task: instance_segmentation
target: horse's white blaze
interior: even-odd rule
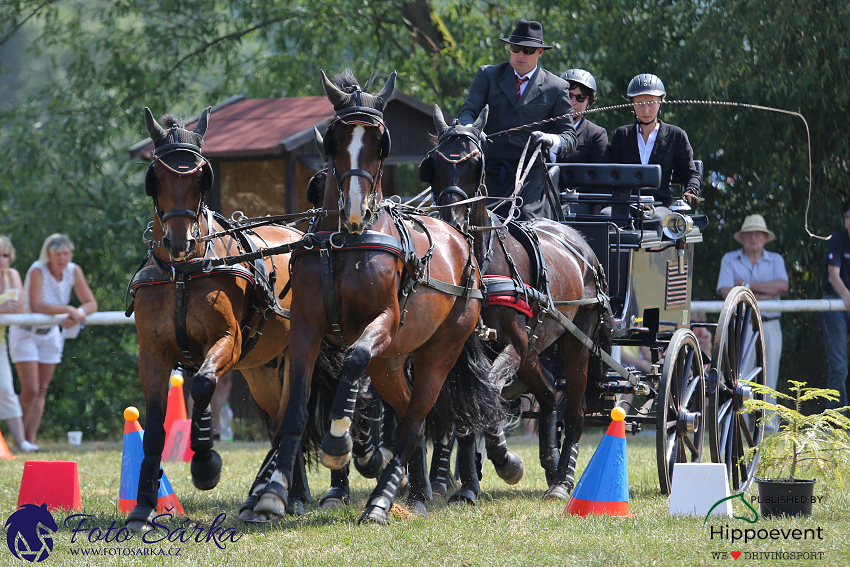
[[[349,177],[348,211],[346,211],[349,221],[353,224],[358,224],[362,223],[363,208],[365,203],[364,193],[362,189],[363,178],[356,176]],[[365,127],[361,126],[356,126],[353,132],[350,144],[348,148],[350,159],[350,167],[353,169],[358,168],[359,162],[359,155],[363,147],[363,140],[365,133]]]

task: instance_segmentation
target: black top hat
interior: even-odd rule
[[[543,31],[542,26],[539,22],[520,19],[513,32],[509,38],[499,38],[506,43],[522,46],[535,47],[541,47],[545,50],[554,48],[551,46],[545,45],[543,39]]]

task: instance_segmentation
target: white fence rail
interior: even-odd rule
[[[842,300],[838,299],[813,299],[809,300],[767,300],[759,302],[760,311],[779,312],[806,312],[843,311],[847,310]],[[60,324],[66,315],[53,316],[42,314],[0,314],[0,326],[19,325],[45,325]],[[86,325],[102,325],[135,324],[135,315],[126,318],[123,311],[110,311],[91,314],[87,318]],[[722,309],[724,301],[691,301],[691,312],[714,313],[719,313]]]
[[[37,325],[41,326],[52,325],[59,325],[68,315],[50,315],[35,313],[27,313],[25,314],[0,314],[0,326],[19,325]],[[135,320],[134,314],[127,318],[123,311],[108,311],[106,312],[97,312],[87,316],[86,325],[104,325],[127,324],[134,324]]]
[[[834,311],[845,311],[847,310],[842,300],[838,299],[807,299],[805,300],[766,300],[758,302],[759,307],[762,312],[811,312]],[[714,313],[718,313],[723,309],[724,301],[691,301],[691,312]]]

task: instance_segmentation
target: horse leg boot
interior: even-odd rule
[[[452,439],[447,436],[433,441],[434,451],[432,458],[429,478],[433,492],[444,497],[448,497],[448,487],[451,482],[450,475],[450,461],[452,446]]]
[[[293,485],[293,478],[296,461],[301,453],[301,435],[283,435],[280,442],[275,468],[266,486],[260,491],[258,504],[254,509],[254,513],[268,516],[285,517],[288,505],[288,491]]]
[[[354,417],[354,412],[359,390],[358,385],[359,379],[363,374],[371,358],[370,349],[365,346],[354,344],[346,353],[342,366],[342,373],[330,414],[331,422],[330,430],[324,435],[321,446],[320,461],[324,466],[333,470],[339,469],[347,465],[351,457],[353,443],[349,430]]]
[[[158,495],[159,484],[161,475],[160,463],[161,457],[145,457],[141,463],[136,505],[126,519],[125,524],[128,530],[135,533],[144,532],[153,529],[153,521],[157,515]]]
[[[433,494],[429,478],[426,473],[427,463],[427,452],[424,438],[420,438],[416,448],[411,458],[408,463],[409,485],[409,492],[406,504],[414,514],[421,517],[427,517],[427,512],[424,502],[433,500]]]
[[[565,438],[562,450],[562,457],[559,463],[554,482],[544,494],[543,500],[556,499],[567,500],[575,484],[575,469],[578,453],[578,442],[574,441],[572,435],[569,435]]]
[[[521,457],[515,452],[508,450],[505,436],[502,427],[497,426],[486,429],[484,432],[487,456],[493,464],[498,476],[504,480],[507,484],[512,485],[516,484],[521,480],[524,471],[523,464]]]
[[[541,409],[538,423],[539,435],[539,451],[540,463],[545,472],[547,485],[551,486],[554,482],[559,461],[560,454],[557,445],[557,415],[556,411],[544,411]]]
[[[389,522],[389,511],[396,498],[400,484],[405,474],[404,468],[398,458],[394,456],[384,469],[375,488],[367,500],[368,503],[358,523],[371,522],[386,526]]]
[[[247,522],[267,522],[267,517],[255,513],[254,509],[259,500],[259,494],[271,478],[274,469],[274,465],[277,455],[277,448],[273,447],[267,454],[253,483],[249,490],[249,494],[246,500],[239,509],[239,520]]]
[[[288,499],[287,514],[294,516],[302,516],[306,514],[306,505],[312,502],[306,471],[304,455],[303,451],[299,451],[294,465],[292,483]]]
[[[219,483],[222,464],[222,460],[219,454],[213,450],[212,417],[210,402],[215,389],[215,375],[200,371],[193,377],[192,390],[192,395],[194,402],[192,414],[192,425],[190,439],[190,447],[194,453],[190,465],[193,485],[200,490],[211,490]]]
[[[480,486],[479,482],[481,478],[478,456],[475,445],[476,434],[472,432],[465,436],[457,436],[458,448],[457,454],[458,462],[458,471],[460,475],[461,487],[449,499],[449,503],[463,503],[474,505],[477,503],[477,498],[480,493]]]
[[[382,402],[382,408],[383,414],[381,422],[381,432],[380,449],[385,465],[395,456],[390,448],[395,446],[396,439],[396,435],[399,424],[398,416],[393,407],[386,402]],[[407,474],[405,474],[401,481],[397,496],[400,497],[404,495],[407,490],[409,482]]]
[[[381,399],[375,396],[370,404],[364,409],[364,413],[355,413],[355,433],[352,451],[355,469],[365,478],[377,478],[383,469],[385,462],[382,452],[375,442],[372,433],[372,423],[379,418]]]
[[[349,478],[349,466],[338,470],[331,470],[331,487],[327,493],[320,501],[320,509],[324,511],[331,510],[348,506],[350,502]]]

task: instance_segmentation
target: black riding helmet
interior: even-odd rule
[[[631,102],[634,97],[641,95],[645,95],[660,96],[663,100],[666,95],[665,87],[660,79],[656,75],[650,74],[641,74],[634,77],[628,85],[627,96]]]
[[[596,100],[597,85],[594,77],[588,71],[581,69],[570,69],[563,73],[562,78],[568,82],[571,89],[578,87],[582,90],[582,93],[588,95],[588,90],[590,99],[588,109]]]

